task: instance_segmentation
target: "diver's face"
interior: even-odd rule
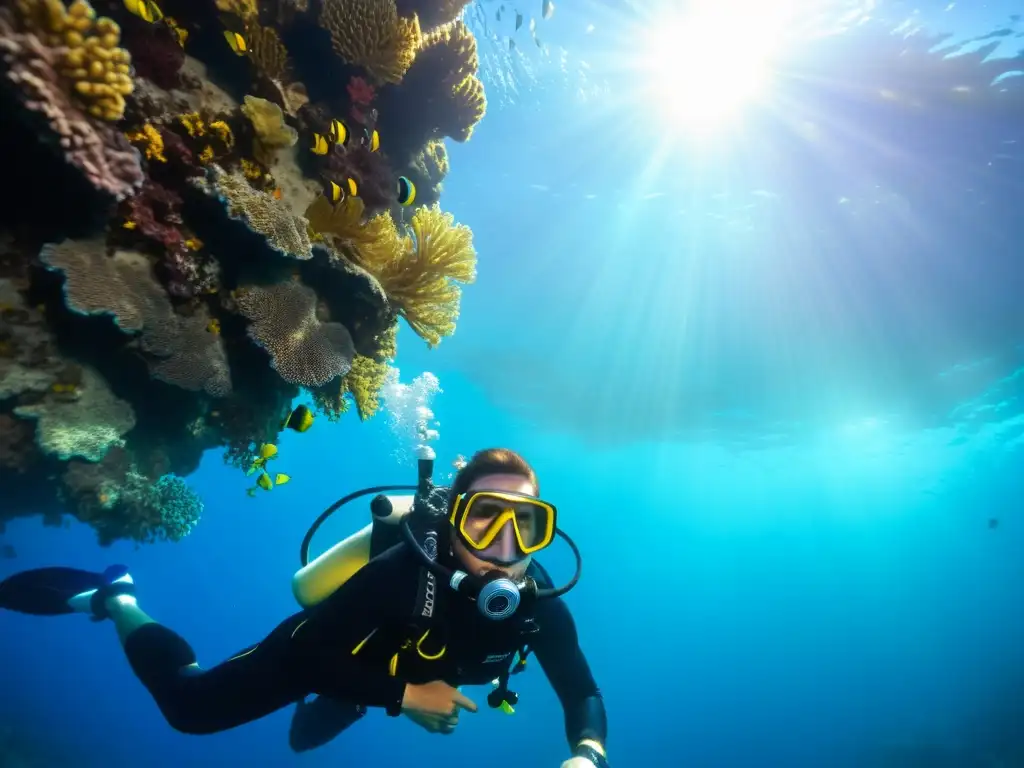
[[[467,572],[479,576],[498,571],[513,579],[521,578],[525,573],[532,559],[530,555],[513,565],[501,566],[479,559],[453,534],[453,551]],[[536,495],[536,489],[530,481],[520,475],[508,474],[492,474],[482,476],[469,486],[468,492],[480,490],[495,490],[531,496]],[[504,559],[512,559],[518,550],[513,529],[508,525],[503,529],[495,543],[504,550],[500,553]]]

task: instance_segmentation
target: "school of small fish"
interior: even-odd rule
[[[149,23],[165,23],[174,34],[180,45],[184,46],[188,33],[177,25],[173,19],[165,18],[162,9],[154,0],[123,0],[125,8],[131,13]],[[327,155],[336,145],[346,149],[350,144],[352,133],[342,119],[333,118],[327,134],[313,132],[311,139],[310,151],[319,156]],[[224,26],[223,35],[232,52],[239,56],[245,56],[250,52],[244,19],[230,13],[222,13],[218,17]],[[324,179],[323,195],[333,204],[337,204],[349,197],[357,197],[359,193],[358,182],[349,176],[340,184],[330,179]],[[416,185],[407,177],[401,176],[396,180],[396,201],[402,206],[412,206],[416,198]],[[364,129],[358,142],[373,152],[380,151],[380,137],[377,129]],[[548,19],[555,9],[551,0],[543,0],[542,13]],[[215,334],[220,332],[219,325],[212,321],[207,330]],[[283,193],[280,188],[275,188],[271,193],[275,199],[281,199]],[[266,476],[266,484],[271,482],[268,475],[263,475],[258,482],[262,488]],[[123,226],[129,229],[137,226],[132,222],[125,222]],[[521,24],[521,13],[516,27]]]
[[[257,456],[246,473],[247,477],[259,473],[254,486],[246,490],[246,494],[254,498],[259,490],[270,491],[276,486],[287,484],[291,479],[290,475],[283,473],[277,473],[272,477],[266,467],[267,463],[278,456],[278,447],[271,443],[265,443],[260,446]],[[300,405],[293,409],[282,425],[282,429],[287,428],[299,433],[304,433],[312,426],[315,417],[313,412],[308,406]]]
[[[554,13],[555,7],[553,0],[542,0],[541,11],[541,17],[544,21],[550,19]],[[537,24],[535,18],[530,17],[528,28],[531,37],[538,48],[543,48],[543,43],[536,34]],[[514,9],[515,15],[514,34],[523,26],[524,14],[518,9]],[[507,11],[504,3],[499,6],[495,14],[495,20],[501,22],[503,13]],[[509,52],[515,50],[516,46],[515,40],[510,36],[507,39]]]

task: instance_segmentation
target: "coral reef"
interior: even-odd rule
[[[22,0],[12,9],[0,8],[0,58],[3,62],[5,84],[21,108],[22,116],[32,121],[40,140],[53,147],[72,166],[78,169],[95,189],[120,199],[130,194],[144,181],[138,154],[111,123],[123,116],[125,95],[131,93],[130,58],[117,44],[120,30],[108,19],[94,19],[87,3],[77,0],[68,12],[58,0]],[[106,83],[108,73],[114,82]]]
[[[178,541],[198,523],[203,503],[185,483],[207,450],[222,450],[227,464],[246,469],[259,445],[276,439],[296,397],[304,391],[331,420],[352,408],[363,421],[379,410],[378,393],[391,372],[400,317],[432,347],[455,330],[461,287],[476,276],[471,234],[437,206],[448,167],[443,137],[466,140],[483,110],[474,38],[458,19],[465,0],[275,0],[216,0],[212,3],[161,2],[164,15],[149,22],[114,0],[13,0],[0,6],[0,146],[15,194],[0,212],[0,521],[33,514],[53,525],[69,514],[95,528],[100,543]],[[403,174],[418,186],[414,207],[400,207],[396,183]],[[331,181],[346,191],[338,205],[331,202]],[[312,134],[332,137],[318,152]],[[54,206],[54,187],[72,204]]]
[[[383,83],[399,83],[412,64],[421,40],[418,16],[400,17],[394,0],[323,0],[320,18],[320,24],[330,32],[333,47],[338,56],[346,62],[364,68],[371,77]]]
[[[387,136],[390,156],[397,167],[410,163],[429,141],[449,137],[459,142],[467,141],[486,112],[486,98],[483,85],[477,76],[479,62],[475,37],[460,19],[435,29],[423,36],[414,61],[399,85],[381,89],[378,107],[381,114],[377,126],[382,136]]]

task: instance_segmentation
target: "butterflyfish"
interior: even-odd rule
[[[354,196],[358,196],[358,187],[357,182],[352,178],[350,177],[346,179],[346,184],[349,195]]]
[[[276,457],[278,450],[275,444],[265,443],[260,446],[259,457],[264,460],[270,459]]]
[[[369,133],[368,142],[368,146],[371,152],[375,152],[379,150],[380,144],[380,140],[378,130],[374,129]]]
[[[307,431],[312,426],[314,419],[314,414],[308,406],[304,405],[298,405],[291,413],[282,426],[282,428],[288,428],[300,433]]]
[[[282,485],[288,483],[291,479],[289,475],[282,473],[277,473],[274,478],[274,483],[277,485]]]
[[[274,487],[273,481],[268,473],[262,473],[258,478],[256,482],[258,487],[266,491],[270,491]]]
[[[413,182],[405,176],[400,176],[397,182],[398,203],[403,206],[410,206],[415,202],[416,194],[416,188]]]
[[[234,53],[239,56],[245,55],[248,51],[248,45],[244,36],[239,32],[226,29],[223,32],[224,37]]]
[[[326,155],[330,148],[330,146],[326,138],[322,134],[314,133],[313,136],[313,142],[311,150],[314,154],[321,155]]]
[[[344,197],[344,193],[341,187],[337,183],[332,180],[327,180],[325,191],[328,199],[332,203],[339,203]]]
[[[147,22],[154,23],[163,19],[163,14],[158,4],[152,0],[124,0],[124,6],[129,12]]]
[[[329,134],[331,142],[347,146],[349,135],[348,129],[343,122],[337,119],[333,119],[330,125]]]

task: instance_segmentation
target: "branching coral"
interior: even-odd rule
[[[349,197],[334,206],[324,197],[320,196],[307,208],[306,215],[311,230],[332,240],[337,249],[346,253],[358,264],[383,262],[391,259],[396,252],[401,250],[401,242],[391,216],[379,215],[365,221],[365,206],[360,198]]]
[[[285,381],[308,387],[318,387],[350,371],[354,351],[352,339],[347,329],[339,323],[321,322],[317,314],[318,305],[316,293],[296,280],[268,287],[250,286],[239,290],[237,301],[240,312],[251,321],[248,332],[251,338],[268,351],[274,367]]]
[[[397,353],[396,344],[397,324],[390,327],[380,338],[380,351],[378,359],[360,355],[354,358],[352,368],[342,381],[342,387],[350,393],[355,403],[359,418],[364,421],[372,417],[380,407],[379,394],[386,380],[390,366],[389,362],[394,360]]]
[[[127,89],[119,84],[110,94],[99,88],[92,78],[107,72],[107,64],[117,68],[113,75],[125,74],[118,70],[128,66],[126,56],[115,55],[117,38],[116,25],[108,21],[98,29],[106,30],[99,39],[91,35],[87,37],[75,28],[63,29],[72,42],[91,40],[90,48],[48,44],[43,38],[52,38],[55,33],[50,32],[60,21],[64,8],[58,0],[23,0],[19,5],[23,26],[17,28],[11,9],[0,9],[0,51],[6,84],[12,87],[22,107],[47,126],[39,135],[42,141],[53,144],[69,163],[80,171],[94,188],[120,199],[130,193],[144,181],[138,155],[121,133],[104,121],[116,119],[124,112],[123,92]],[[85,69],[85,77],[77,80],[68,79],[65,73],[75,76],[78,69]],[[89,8],[85,3],[74,3],[73,8]],[[52,26],[41,26],[44,19],[52,20]]]
[[[308,233],[308,222],[303,218],[295,215],[286,203],[264,192],[253,189],[242,174],[228,173],[214,164],[211,168],[213,180],[212,184],[204,179],[194,179],[193,183],[209,194],[216,194],[226,201],[229,215],[233,218],[245,220],[251,229],[264,235],[271,247],[280,252],[298,259],[308,259],[312,257],[311,244]]]
[[[436,207],[418,209],[410,223],[415,237],[403,239],[403,248],[394,252],[386,259],[370,262],[363,253],[362,265],[379,280],[390,301],[396,305],[413,330],[432,347],[454,332],[462,292],[456,283],[471,283],[475,281],[476,254],[472,245],[472,232],[467,226],[455,224],[453,217]]]
[[[173,474],[162,475],[155,483],[129,462],[123,451],[113,449],[101,463],[69,462],[61,478],[62,485],[76,516],[97,530],[100,545],[105,546],[122,537],[141,543],[160,541],[179,541],[191,532],[203,513],[203,503],[181,478]]]
[[[77,456],[93,462],[101,460],[111,446],[125,444],[121,437],[135,426],[135,415],[130,405],[114,396],[101,375],[91,368],[83,368],[81,382],[74,399],[49,395],[37,404],[21,406],[14,409],[14,414],[20,418],[37,420],[37,443],[44,452],[65,460]]]
[[[319,23],[330,32],[335,53],[347,63],[365,68],[371,76],[381,82],[399,83],[412,64],[421,38],[419,20],[415,15],[405,18],[399,16],[394,0],[323,0]]]
[[[358,199],[350,198],[333,207],[320,197],[306,212],[313,231],[330,236],[337,247],[378,280],[389,300],[406,319],[415,332],[434,347],[442,338],[454,332],[461,294],[457,283],[472,283],[475,279],[476,254],[472,244],[472,232],[467,226],[455,224],[453,217],[436,207],[418,209],[410,224],[415,237],[399,238],[390,214],[381,214],[363,223],[363,205]]]

